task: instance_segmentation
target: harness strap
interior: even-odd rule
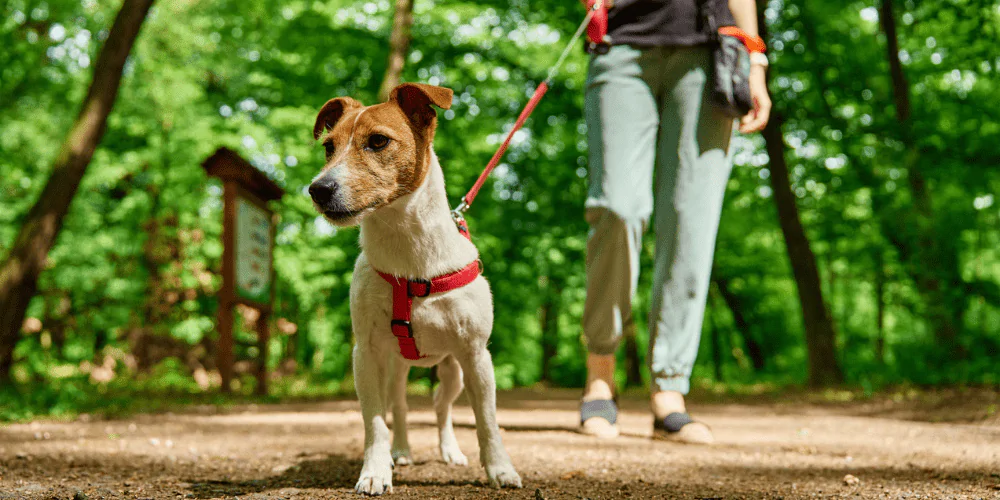
[[[397,339],[401,355],[407,360],[416,360],[423,357],[417,348],[414,340],[411,319],[413,299],[425,297],[435,293],[441,293],[460,288],[474,281],[481,274],[481,263],[477,259],[461,270],[434,278],[430,280],[402,278],[378,271],[379,275],[392,286],[392,310],[391,331]],[[467,229],[463,234],[468,235]]]

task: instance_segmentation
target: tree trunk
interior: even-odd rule
[[[893,94],[898,122],[902,124],[907,123],[911,114],[911,108],[909,96],[909,86],[899,56],[898,40],[892,0],[882,0],[879,18],[881,26],[887,38],[887,53],[893,86]]]
[[[917,164],[920,158],[910,126],[911,105],[909,87],[899,55],[898,41],[892,1],[886,0],[881,3],[880,22],[887,39],[886,46],[897,116],[900,126],[899,138],[906,148],[899,165],[906,172],[911,194],[911,205],[895,210],[875,211],[883,233],[898,252],[907,274],[913,280],[925,308],[923,315],[942,345],[953,345],[951,349],[946,348],[945,352],[963,354],[954,348],[967,304],[962,288],[963,282],[960,271],[956,238],[941,237],[933,222],[933,210],[926,179]],[[880,198],[887,198],[882,188],[884,180],[877,177],[871,162],[859,157],[851,157],[851,164],[856,166],[855,171],[863,183],[872,189],[873,204]],[[798,2],[803,11],[803,27],[800,31],[808,46],[807,50],[816,53],[819,58],[830,55],[822,53],[824,45],[812,29],[822,18],[806,15],[806,2]],[[825,119],[847,130],[847,120],[835,113],[832,105],[825,97],[822,101],[826,109]],[[818,94],[826,96],[831,87],[819,70],[814,78],[818,85]]]
[[[885,332],[884,328],[885,306],[885,284],[886,278],[884,258],[884,251],[880,246],[876,250],[876,277],[875,281],[876,289],[876,332],[875,353],[876,359],[880,364],[885,364]]]
[[[775,112],[763,133],[770,160],[771,180],[774,199],[798,291],[799,299],[802,309],[809,363],[809,384],[813,386],[823,386],[842,382],[843,376],[836,354],[836,335],[824,300],[816,261],[800,219],[794,195],[791,189],[788,170],[784,155],[786,147],[781,132],[781,117]]]
[[[838,306],[840,300],[843,300],[844,294],[842,293],[844,285],[844,280],[841,280],[835,268],[835,257],[833,249],[830,249],[824,259],[826,264],[828,280],[828,285],[827,289],[824,293],[828,307],[831,323],[835,329],[841,322],[843,318],[843,312],[842,308]]]
[[[781,130],[783,119],[776,109],[762,133],[770,160],[771,184],[781,227],[796,284],[804,322],[808,362],[808,383],[813,386],[822,386],[843,382],[843,373],[838,362],[836,348],[836,333],[830,319],[829,312],[823,297],[822,286],[815,257],[800,219],[794,195],[791,189],[788,167],[784,156],[786,148]],[[764,6],[761,2],[758,6],[758,22],[761,36],[767,39],[767,26],[763,11]]]
[[[976,276],[978,278],[984,275],[983,260],[986,255],[983,251],[987,248],[984,245],[984,230],[985,224],[981,223],[977,225],[977,238],[974,250],[973,255],[977,255]],[[980,298],[977,319],[975,324],[978,325],[978,336],[983,339],[988,335],[989,329],[987,321],[987,315],[988,309],[984,298]]]
[[[551,300],[547,299],[539,309],[539,325],[541,334],[540,339],[541,354],[540,365],[540,380],[543,382],[550,382],[547,377],[550,370],[550,359],[549,352],[548,330],[549,318],[552,313],[551,311],[552,307]]]
[[[642,378],[641,371],[642,363],[637,342],[635,322],[630,318],[625,326],[624,336],[626,379],[625,383],[626,387],[637,387],[642,385]]]
[[[713,365],[716,382],[723,382],[723,362],[721,342],[719,329],[716,323],[715,316],[715,310],[717,302],[714,291],[710,289],[709,299],[710,309],[709,307],[708,318],[712,352]]]
[[[378,96],[381,101],[386,101],[392,89],[399,85],[411,38],[411,28],[413,21],[413,0],[396,0],[395,10],[392,33],[390,39],[390,49],[388,57],[386,71],[381,84]]]
[[[92,81],[79,113],[63,143],[52,168],[52,172],[37,201],[28,213],[8,256],[0,268],[0,381],[9,380],[13,351],[18,339],[27,308],[37,289],[37,280],[46,263],[47,255],[54,244],[66,214],[94,152],[104,133],[108,116],[112,110],[120,86],[124,66],[153,0],[124,0],[95,65]]]
[[[295,350],[296,360],[301,370],[310,371],[313,367],[313,358],[315,349],[309,337],[308,322],[303,321],[298,324],[298,329],[296,333],[296,345]],[[347,367],[347,372],[351,372],[350,361],[348,361]],[[351,356],[347,355],[349,360]]]
[[[962,290],[958,289],[962,283],[957,252],[953,239],[941,237],[934,219],[933,202],[926,179],[919,165],[920,154],[916,146],[911,119],[912,111],[909,85],[899,55],[898,38],[892,0],[882,0],[880,14],[880,23],[887,40],[886,46],[897,118],[900,128],[900,139],[906,150],[903,161],[912,195],[917,232],[914,243],[902,250],[910,260],[908,268],[923,299],[925,306],[925,316],[938,341],[952,354],[962,354],[958,344],[958,335],[961,328],[966,302]]]
[[[542,330],[541,337],[542,356],[541,379],[547,382],[553,382],[553,362],[557,356],[559,340],[559,333],[558,322],[560,311],[561,294],[562,290],[560,286],[553,282],[550,277],[546,301],[541,308],[540,318]]]
[[[743,308],[739,297],[734,293],[730,287],[727,279],[717,279],[714,280],[719,293],[730,310],[736,327],[741,334],[753,367],[757,371],[762,371],[765,367],[765,358],[761,346],[753,337],[749,322],[743,312]]]

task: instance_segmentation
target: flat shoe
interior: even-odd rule
[[[601,438],[613,438],[619,436],[619,431],[616,425],[618,409],[616,403],[612,400],[593,400],[582,402],[580,411],[581,417],[580,433],[590,435]]]
[[[661,420],[657,418],[654,422],[653,438],[691,444],[712,444],[714,441],[714,437],[709,427],[703,423],[694,420],[686,413],[675,412],[668,415]]]

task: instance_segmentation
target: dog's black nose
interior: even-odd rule
[[[336,193],[337,189],[336,183],[322,179],[318,179],[309,186],[308,191],[314,202],[321,207],[327,207],[330,203]]]

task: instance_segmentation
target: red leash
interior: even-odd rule
[[[429,279],[408,279],[377,271],[381,278],[392,286],[392,318],[390,324],[390,330],[397,340],[401,355],[407,360],[417,360],[424,357],[416,346],[411,321],[413,298],[423,298],[435,293],[447,292],[470,284],[481,274],[481,263],[478,259],[459,271]],[[521,128],[549,87],[554,76],[581,34],[591,21],[596,11],[602,8],[603,0],[591,0],[593,2],[584,20],[555,64],[550,70],[545,80],[537,87],[503,142],[491,159],[478,179],[452,214],[460,233],[467,238],[471,239],[467,225],[462,214],[467,210],[491,173],[499,163],[510,143],[514,134]]]
[[[603,0],[592,0],[586,16],[556,62],[551,68],[545,80],[537,87],[503,142],[493,156],[477,180],[452,213],[453,217],[460,226],[464,226],[464,214],[469,208],[488,177],[498,164],[506,151],[514,135],[523,125],[549,88],[550,84],[572,48],[586,29],[590,38],[599,37],[603,40],[602,29],[605,33],[607,28],[606,11],[603,6]],[[596,15],[598,15],[594,26],[590,26]]]
[[[510,143],[514,134],[521,128],[526,120],[531,114],[536,106],[548,89],[548,81],[543,81],[536,89],[534,93],[525,106],[514,125],[473,186],[462,199],[462,203],[464,206],[463,213],[469,207],[490,174],[499,163]]]

